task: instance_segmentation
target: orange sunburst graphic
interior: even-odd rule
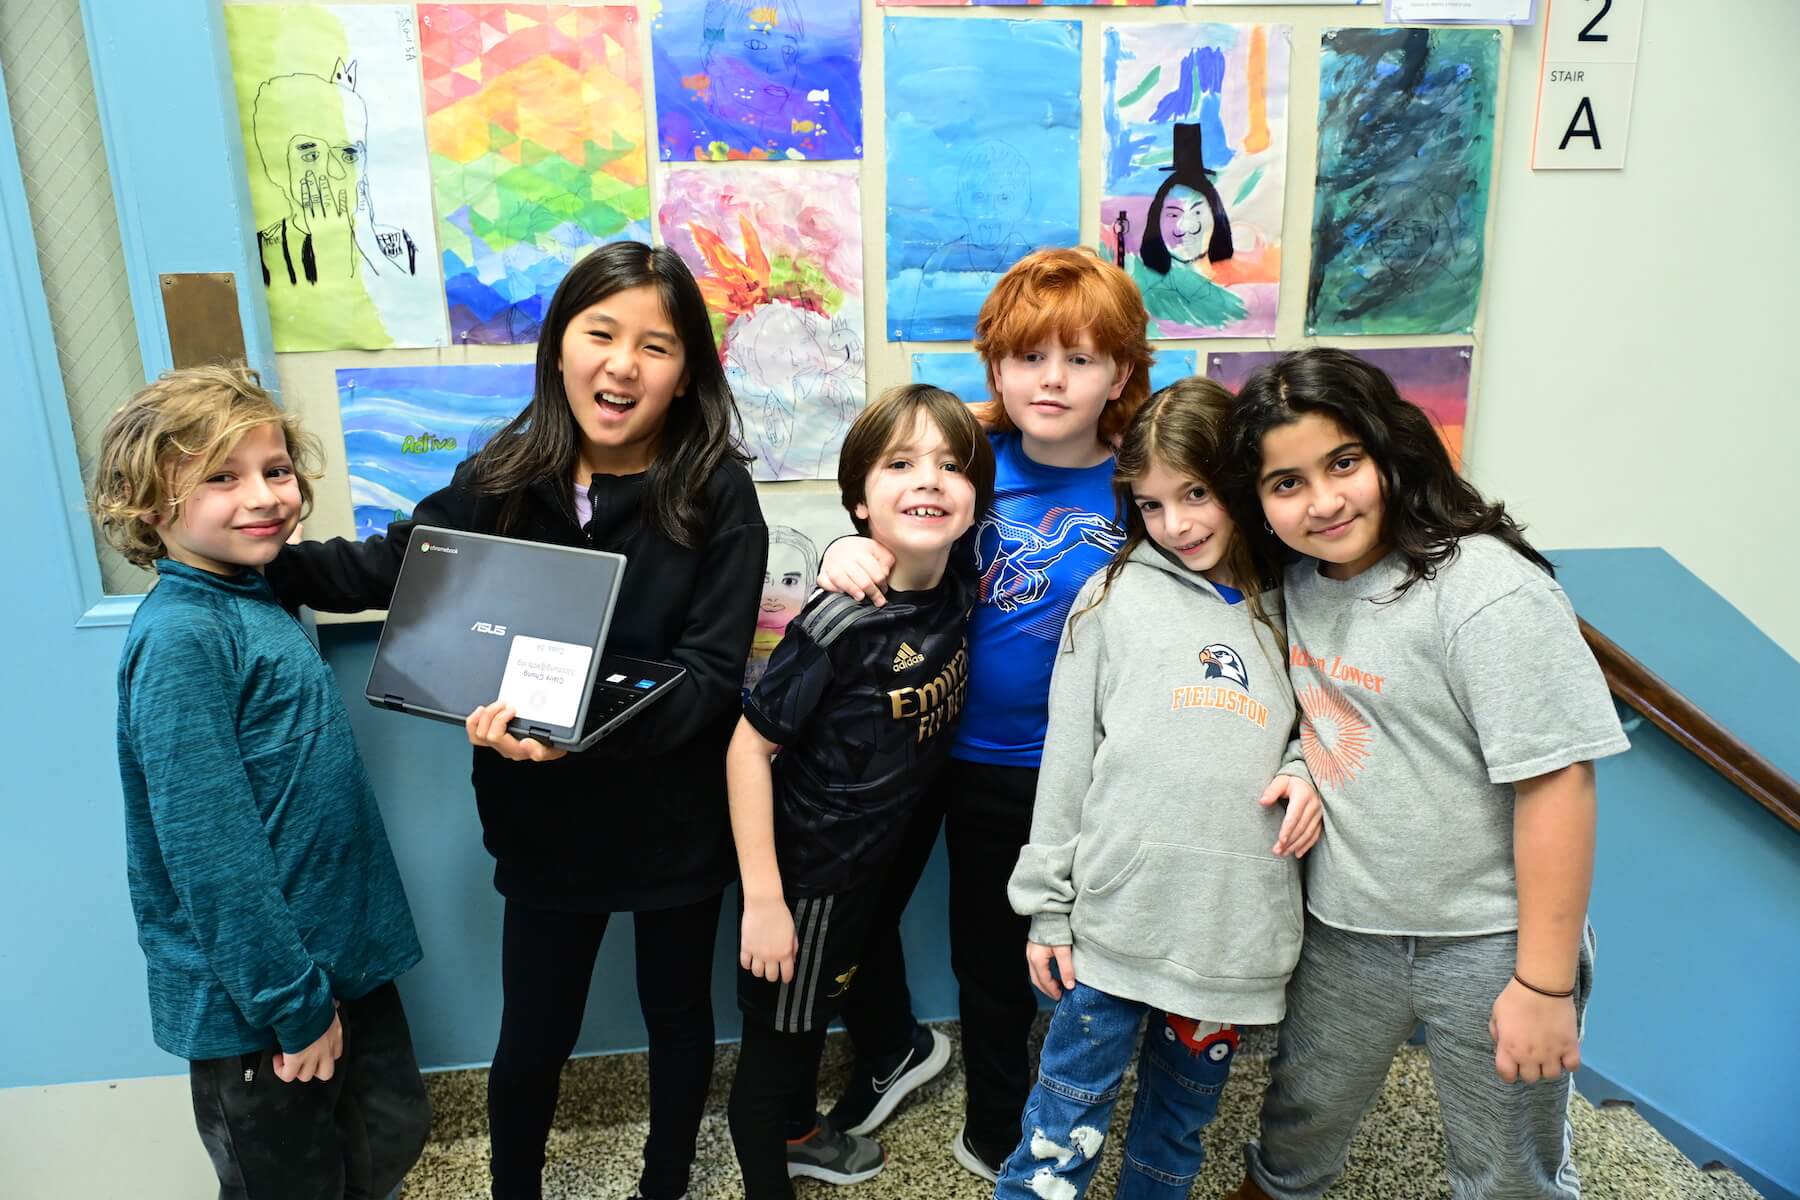
[[[1355,778],[1370,753],[1373,739],[1370,727],[1337,687],[1319,682],[1297,691],[1296,698],[1302,709],[1301,740],[1305,760],[1317,784],[1340,788]]]

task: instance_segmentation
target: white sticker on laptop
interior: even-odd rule
[[[512,640],[497,699],[513,704],[520,720],[556,727],[572,727],[575,723],[593,652],[592,646],[515,635]]]

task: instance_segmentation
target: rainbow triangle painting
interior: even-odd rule
[[[534,342],[550,298],[571,265],[594,245],[623,238],[649,242],[649,211],[637,15],[634,7],[488,3],[419,6],[428,142],[452,338],[455,342],[522,343]]]

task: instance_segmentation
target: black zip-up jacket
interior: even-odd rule
[[[735,875],[723,755],[739,713],[741,684],[761,593],[768,535],[748,470],[736,462],[720,465],[706,485],[706,537],[700,549],[685,549],[655,531],[645,520],[646,475],[593,477],[593,517],[584,529],[575,522],[572,485],[530,484],[509,537],[617,552],[629,560],[607,640],[611,652],[680,664],[687,674],[672,693],[591,749],[550,763],[513,762],[488,749],[475,750],[472,778],[487,848],[496,860],[495,887],[510,900],[570,911],[633,911],[677,906],[717,893]],[[309,542],[285,548],[265,572],[282,603],[338,613],[387,608],[415,524],[497,534],[502,497],[477,494],[464,464],[448,486],[418,503],[411,522],[395,522],[386,538]]]

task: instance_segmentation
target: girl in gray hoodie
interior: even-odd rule
[[[1008,886],[1012,907],[1032,920],[1026,954],[1034,983],[1057,1003],[1017,1146],[1001,1172],[995,1195],[1006,1200],[1076,1200],[1091,1180],[1126,1067],[1140,1053],[1139,1083],[1117,1196],[1124,1200],[1185,1196],[1205,1157],[1200,1132],[1214,1116],[1241,1025],[1277,1022],[1300,947],[1302,911],[1299,859],[1318,840],[1323,814],[1294,733],[1296,708],[1270,603],[1270,565],[1255,560],[1213,488],[1232,396],[1211,380],[1191,377],[1155,394],[1135,418],[1118,452],[1115,478],[1129,534],[1112,563],[1083,587],[1066,625],[1051,684],[1048,732],[1030,833]]]

